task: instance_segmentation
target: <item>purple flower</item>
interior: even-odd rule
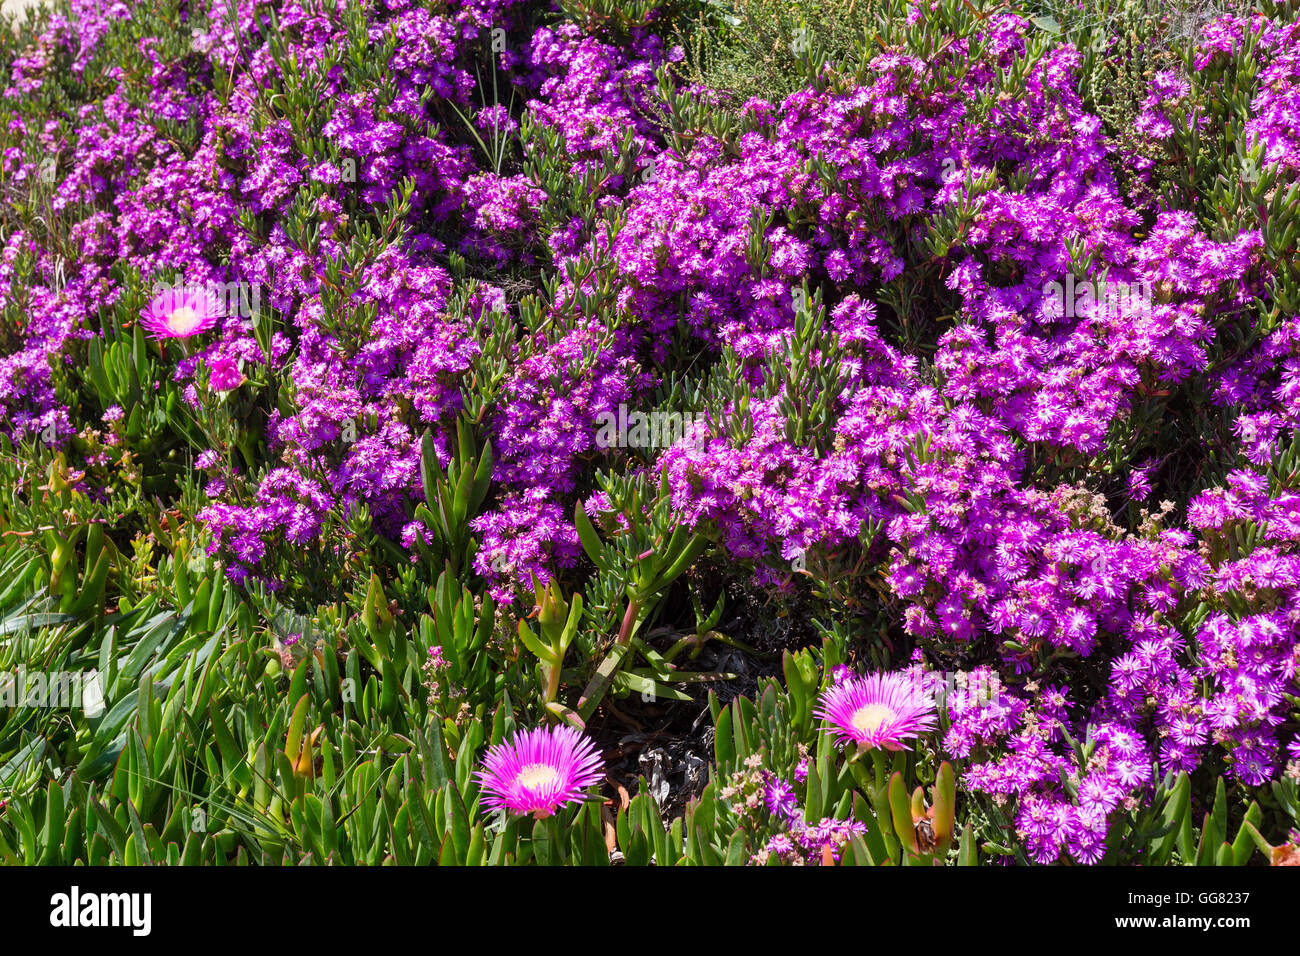
[[[216,391],[228,391],[237,387],[245,381],[245,377],[234,360],[224,355],[211,360],[209,383]]]
[[[768,782],[764,790],[764,801],[769,813],[773,815],[785,818],[792,818],[798,815],[799,811],[797,798],[791,784],[774,776]]]

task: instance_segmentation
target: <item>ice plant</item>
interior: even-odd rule
[[[583,790],[603,779],[604,763],[591,740],[572,727],[562,726],[555,728],[542,727],[517,732],[506,741],[490,749],[484,759],[484,769],[476,772],[485,793],[484,804],[489,811],[504,810],[516,814],[531,814],[538,819],[549,817],[562,805],[583,800]]]
[[[904,741],[932,729],[936,724],[935,703],[920,690],[912,677],[899,673],[883,673],[850,680],[834,686],[823,694],[814,713],[832,724],[832,729],[841,744],[855,743],[862,749],[887,749],[893,751],[909,749]]]
[[[210,374],[209,383],[214,390],[221,391],[230,391],[242,384],[246,379],[235,361],[226,356],[219,356],[210,363]]]
[[[1139,836],[1167,825],[1143,818],[1109,836],[1121,815],[1146,812],[1168,772],[1233,782],[1234,794],[1300,780],[1300,272],[1291,248],[1300,206],[1286,198],[1300,176],[1300,29],[1294,3],[1203,22],[1163,53],[1163,12],[1123,44],[1042,18],[891,0],[872,5],[909,25],[832,82],[715,87],[731,70],[680,73],[659,17],[618,38],[561,15],[543,29],[520,0],[307,4],[297,0],[235,0],[240,30],[201,15],[174,44],[175,18],[148,5],[71,0],[71,19],[48,10],[11,56],[0,39],[1,132],[0,432],[63,448],[44,488],[0,464],[0,525],[27,520],[8,493],[81,491],[102,527],[196,519],[229,578],[317,607],[337,602],[354,576],[389,579],[400,562],[403,607],[446,566],[451,598],[431,602],[447,658],[431,652],[425,670],[431,717],[495,711],[503,688],[534,688],[526,704],[585,719],[639,661],[654,664],[651,701],[674,669],[641,626],[661,618],[696,655],[715,632],[659,598],[697,556],[719,571],[718,587],[787,599],[807,580],[836,580],[814,610],[832,621],[857,594],[889,594],[864,610],[920,648],[909,706],[901,672],[864,680],[838,665],[821,709],[900,858],[936,819],[894,787],[893,752],[924,731],[960,765],[965,791],[996,801],[1023,861],[1154,859]],[[810,863],[827,850],[815,798],[764,852]],[[187,491],[167,514],[117,515],[118,492],[149,483],[138,507],[173,496],[188,451],[204,476],[205,508]],[[609,439],[602,424],[631,407],[650,421],[685,413],[690,440]],[[750,808],[781,818],[822,775],[806,755]],[[527,609],[531,581],[539,609],[517,628],[526,653],[504,656],[492,608]],[[333,53],[361,35],[394,37],[397,53],[379,66]],[[113,335],[125,301],[164,348],[141,350]],[[126,85],[82,82],[143,53],[153,67]],[[555,767],[535,759],[504,779],[536,797]],[[959,660],[940,736],[926,698]],[[624,591],[623,627],[603,663],[592,659],[596,636],[614,629]],[[803,736],[817,701],[812,679],[792,713]],[[374,655],[385,640],[378,599],[366,603]],[[401,541],[409,554],[366,549],[370,534]],[[65,571],[82,548],[60,539],[54,554]],[[834,629],[835,663],[849,659],[849,632]],[[317,651],[286,640],[285,668]],[[193,280],[148,291],[139,283],[170,274]],[[27,198],[39,183],[57,197],[53,209]],[[1267,820],[1274,845],[1299,822]],[[1154,839],[1169,860],[1182,829]],[[268,12],[301,29],[263,29]],[[1275,196],[1262,229],[1258,197]],[[658,390],[680,372],[681,393]]]
[[[181,289],[167,289],[157,296],[142,313],[142,321],[145,328],[158,338],[187,338],[207,332],[215,326],[220,314],[216,295],[199,288],[187,288]]]

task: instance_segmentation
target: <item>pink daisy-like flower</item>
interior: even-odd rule
[[[815,715],[830,722],[841,744],[855,743],[866,749],[884,748],[893,751],[909,749],[903,741],[935,728],[936,720],[934,701],[924,694],[912,677],[898,672],[869,675],[836,684],[821,696]]]
[[[483,805],[490,811],[502,809],[519,814],[531,814],[540,819],[551,815],[560,807],[568,803],[582,801],[585,788],[599,782],[604,777],[604,761],[597,752],[594,743],[574,728],[563,726],[553,729],[541,727],[526,731],[518,731],[509,740],[489,749],[484,759],[484,769],[476,773],[484,790]]]
[[[183,289],[167,289],[157,296],[141,314],[144,327],[155,336],[161,338],[188,338],[211,330],[217,323],[220,313],[218,298],[215,294],[196,287],[187,287]]]
[[[219,356],[211,361],[209,383],[214,390],[221,391],[229,391],[239,386],[245,381],[245,377],[240,370],[236,361],[226,356]]]

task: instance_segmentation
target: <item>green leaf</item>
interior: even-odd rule
[[[1250,833],[1247,828],[1247,823],[1253,828],[1257,827],[1262,817],[1262,811],[1258,803],[1252,802],[1245,815],[1243,823],[1232,846],[1233,865],[1238,867],[1246,865],[1252,855],[1254,842]]]
[[[714,739],[715,761],[719,768],[730,768],[734,766],[736,756],[732,728],[733,712],[730,706],[720,708],[715,725]],[[715,696],[710,692],[711,700],[716,700]]]
[[[437,490],[439,485],[446,480],[438,458],[431,430],[427,429],[422,436],[421,447],[421,474],[422,488],[426,504],[431,508],[435,507],[438,496]]]
[[[602,573],[610,573],[611,565],[604,547],[581,502],[575,503],[574,520],[578,535],[583,548],[588,557]]]
[[[644,674],[632,671],[620,671],[613,676],[612,683],[615,688],[641,694],[646,700],[673,700],[687,702],[693,701],[692,697]]]
[[[90,797],[90,807],[96,818],[99,826],[111,845],[119,863],[125,862],[127,835],[125,829],[118,824],[104,806],[96,798]]]
[[[975,866],[978,858],[978,851],[972,825],[968,822],[963,829],[962,835],[959,847],[958,866]]]
[[[890,778],[888,786],[888,800],[895,833],[901,845],[915,854],[919,852],[915,827],[912,820],[911,805],[901,773],[895,772]]]
[[[937,843],[937,852],[941,854],[946,852],[952,839],[955,813],[955,775],[950,763],[945,761],[940,765],[932,791],[933,824]]]
[[[1190,824],[1189,814],[1190,806],[1190,782],[1186,773],[1180,773],[1174,786],[1167,799],[1160,817],[1161,823],[1161,835],[1151,843],[1151,865],[1165,865],[1171,857],[1174,849],[1182,836],[1184,822]]]
[[[550,647],[542,641],[525,621],[521,620],[518,624],[517,631],[519,639],[530,652],[547,666],[553,666],[558,663],[555,659],[555,655]]]

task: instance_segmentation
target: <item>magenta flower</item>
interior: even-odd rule
[[[167,289],[155,298],[142,314],[142,323],[147,330],[158,338],[187,338],[207,332],[215,326],[220,315],[218,296],[195,286],[182,289]]]
[[[553,729],[541,728],[517,732],[508,740],[490,749],[484,759],[484,770],[476,772],[484,792],[484,805],[489,811],[504,809],[516,814],[530,814],[539,819],[552,815],[561,805],[583,800],[583,790],[604,778],[604,763],[593,743],[576,729],[565,726]]]
[[[841,744],[855,743],[864,750],[882,748],[895,751],[909,748],[902,741],[933,729],[936,723],[935,706],[933,700],[924,694],[913,678],[901,672],[868,675],[836,684],[821,696],[815,715],[830,722]]]
[[[228,391],[236,388],[244,382],[245,378],[240,370],[236,361],[226,356],[219,356],[211,361],[209,383],[214,390],[221,391]]]

